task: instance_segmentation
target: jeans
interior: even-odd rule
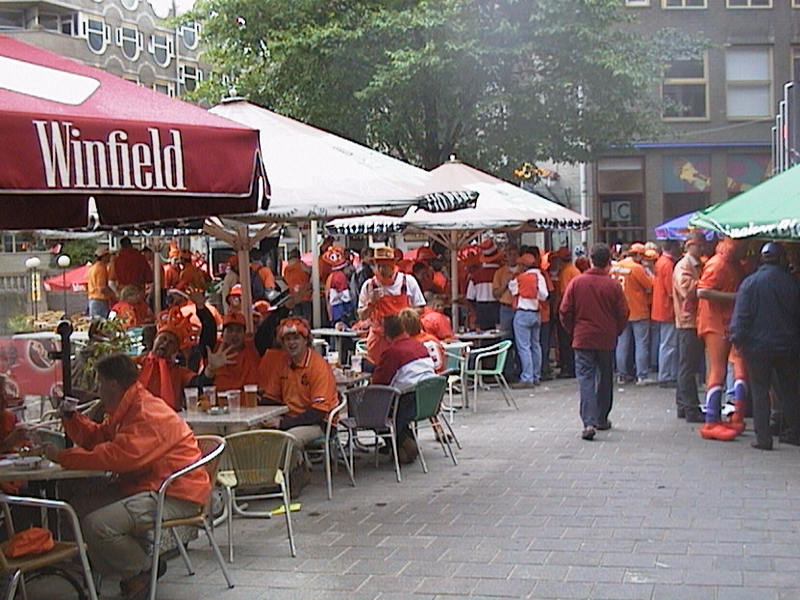
[[[597,426],[608,422],[608,418],[613,404],[613,372],[614,350],[574,349],[575,356],[576,376],[579,384],[580,398],[580,414],[584,427]]]
[[[677,330],[674,322],[660,322],[660,341],[658,359],[658,378],[659,382],[669,382],[677,380],[677,365],[678,361],[677,336]]]
[[[633,343],[635,354],[636,379],[643,379],[647,377],[649,369],[649,352],[650,322],[647,318],[642,320],[629,321],[625,329],[618,339],[616,350],[617,371],[619,375],[631,376],[627,371],[626,365],[631,343]]]
[[[572,334],[564,328],[559,319],[556,318],[556,322],[558,341],[560,374],[565,375],[574,375],[575,371],[575,365],[574,352],[572,348]]]
[[[678,363],[676,397],[677,408],[696,413],[699,409],[697,382],[697,375],[700,371],[703,357],[703,347],[701,339],[697,335],[696,329],[677,329],[678,349]]]
[[[541,347],[539,342],[540,316],[538,312],[523,310],[517,310],[515,314],[513,324],[518,356],[521,364],[520,381],[526,383],[532,383],[540,380],[542,357]]]
[[[90,318],[100,318],[107,319],[109,315],[109,304],[107,300],[89,299],[88,302],[88,314]]]

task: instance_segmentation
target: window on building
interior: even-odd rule
[[[650,6],[650,0],[625,0],[625,7],[645,7]]]
[[[170,82],[157,82],[153,85],[153,89],[158,92],[162,93],[170,97],[175,97],[175,85]]]
[[[597,166],[598,216],[600,238],[610,244],[631,242],[637,240],[645,239],[644,190],[644,177],[643,162],[641,158],[605,158],[598,161]]]
[[[125,73],[127,74],[123,74],[122,78],[125,80],[135,84],[140,85],[140,81],[138,75],[136,74],[129,74]]]
[[[24,29],[24,15],[23,11],[9,10],[0,10],[0,30]]]
[[[121,0],[121,3],[126,9],[130,11],[134,11],[138,8],[139,2],[139,0]]]
[[[193,50],[197,48],[199,40],[200,30],[199,24],[195,23],[188,23],[180,26],[178,30],[178,34],[181,39],[183,44],[186,49]]]
[[[174,42],[167,35],[159,34],[153,34],[150,39],[148,50],[154,57],[155,61],[161,66],[168,66],[174,56]]]
[[[685,9],[692,8],[707,8],[707,0],[662,0],[662,8],[668,8]]]
[[[179,80],[183,87],[184,91],[192,91],[196,88],[198,83],[202,81],[202,72],[194,65],[183,64],[179,68]]]
[[[773,116],[771,90],[772,83],[771,54],[770,48],[765,47],[749,46],[751,47],[735,47],[727,49],[725,59],[727,115],[729,119],[741,119]]]
[[[672,61],[666,69],[664,82],[662,86],[662,97],[667,105],[662,115],[665,120],[677,120],[706,119],[708,115],[707,97],[708,98],[707,58],[705,54],[703,56],[694,58],[684,58]]]
[[[143,47],[143,35],[134,27],[121,27],[116,30],[117,39],[116,43],[121,49],[126,58],[136,61]]]
[[[79,13],[74,13],[67,16],[62,16],[60,19],[59,29],[62,34],[70,36],[77,36],[79,31]]]
[[[101,18],[90,16],[84,18],[82,25],[82,35],[86,38],[89,48],[95,53],[100,54],[104,52],[110,40],[110,29]]]
[[[727,8],[772,8],[772,0],[727,0]]]

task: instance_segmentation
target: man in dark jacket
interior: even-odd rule
[[[785,251],[779,243],[767,242],[761,249],[761,265],[757,271],[743,281],[737,295],[730,327],[730,338],[745,358],[752,393],[754,426],[757,439],[751,445],[760,450],[771,450],[773,443],[770,427],[770,383],[774,381],[776,394],[786,428],[779,439],[783,442],[800,446],[800,407],[798,395],[798,356],[800,352],[800,283],[785,270]]]
[[[606,244],[598,243],[593,246],[590,254],[592,268],[574,278],[566,289],[559,310],[561,323],[572,336],[572,346],[575,351],[576,374],[580,389],[580,413],[584,428],[582,434],[584,440],[594,439],[596,429],[605,430],[612,426],[608,418],[612,405],[613,393],[613,368],[614,354],[617,338],[628,325],[629,309],[621,286],[607,274],[610,261],[610,250]]]

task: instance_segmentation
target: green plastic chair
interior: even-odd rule
[[[503,373],[509,349],[514,343],[510,340],[505,340],[490,346],[476,349],[470,352],[469,357],[474,357],[473,368],[466,368],[466,376],[474,378],[473,412],[477,411],[478,392],[481,378],[493,377],[498,384],[508,406],[512,406],[518,410],[517,406],[509,385]],[[495,356],[495,363],[493,367],[483,367],[484,361]]]
[[[446,426],[455,441],[455,436],[447,420],[442,413],[442,403],[448,380],[443,376],[434,376],[420,381],[415,385],[415,414],[411,422],[411,430],[417,444],[421,464],[424,472],[428,473],[427,466],[419,439],[418,432],[421,423],[433,427],[433,420],[439,423],[440,429],[437,438],[446,457],[449,453],[454,465],[458,464],[457,459],[450,444],[450,440],[442,425]]]

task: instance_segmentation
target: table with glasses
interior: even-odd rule
[[[341,360],[343,360],[342,347],[344,338],[355,339],[361,337],[362,332],[354,329],[345,329],[341,330],[334,328],[316,328],[311,330],[312,335],[317,338],[334,338],[335,342],[336,350],[339,354]]]
[[[43,458],[40,464],[36,467],[20,468],[14,467],[14,458],[2,458],[0,462],[0,482],[36,482],[59,481],[70,479],[79,479],[105,477],[109,476],[108,472],[95,470],[69,469],[64,468],[59,464]]]
[[[460,332],[455,335],[457,339],[464,342],[471,342],[479,346],[484,345],[490,345],[502,339],[502,331],[495,329],[497,330],[475,331]]]
[[[224,436],[233,433],[250,429],[262,421],[282,415],[289,411],[285,405],[263,405],[265,406],[231,408],[226,412],[192,412],[187,414],[184,410],[181,414],[196,434],[215,434]]]

